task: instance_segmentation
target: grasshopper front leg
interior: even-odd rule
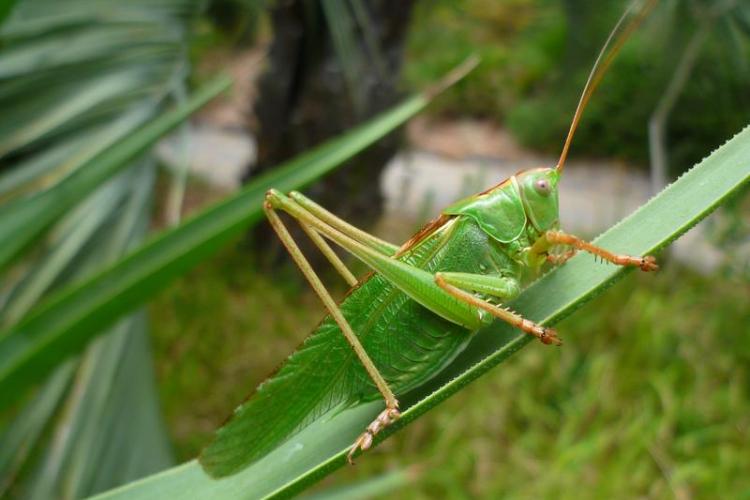
[[[575,254],[575,250],[583,250],[589,253],[597,256],[604,260],[618,265],[639,267],[643,272],[657,271],[659,267],[654,256],[632,256],[613,253],[607,250],[592,244],[572,235],[559,231],[547,231],[542,238],[539,239],[532,249],[538,253],[544,253],[550,246],[557,245],[571,246],[576,249],[560,256],[548,256],[548,260],[556,264],[562,264]]]

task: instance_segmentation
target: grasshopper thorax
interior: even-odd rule
[[[518,239],[526,230],[529,224],[540,234],[557,227],[559,222],[559,215],[557,185],[560,174],[554,169],[540,168],[521,172],[488,190],[460,201],[446,208],[442,213],[446,215],[470,217],[491,237],[501,243],[509,243]]]

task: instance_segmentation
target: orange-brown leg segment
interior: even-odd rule
[[[557,231],[549,231],[544,234],[547,242],[552,245],[565,245],[574,247],[576,249],[585,251],[617,265],[628,266],[636,266],[645,271],[655,271],[659,268],[654,257],[648,256],[639,257],[634,256],[615,254],[605,249],[596,246],[572,235]]]
[[[536,337],[545,344],[550,344],[561,345],[562,343],[554,329],[539,325],[527,319],[512,311],[489,303],[447,282],[441,273],[437,273],[435,277],[436,284],[452,296],[462,301],[466,302],[484,310],[496,317],[520,329],[526,333]]]

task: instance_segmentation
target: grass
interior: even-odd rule
[[[403,73],[407,83],[418,88],[471,54],[479,54],[482,62],[469,79],[457,85],[450,94],[436,102],[429,112],[463,116],[470,115],[502,119],[508,110],[518,102],[519,98],[548,73],[562,51],[564,32],[557,6],[526,0],[509,0],[502,2],[487,0],[462,0],[447,2],[417,2],[406,47],[407,62],[404,66]]]
[[[745,447],[750,437],[750,340],[746,337],[750,292],[747,282],[716,281],[670,265],[656,277],[632,275],[559,326],[566,343],[562,350],[535,345],[465,390],[431,414],[360,460],[357,467],[341,470],[323,485],[359,480],[383,471],[421,463],[423,474],[407,495],[414,498],[429,498],[438,494],[450,496],[566,497],[705,496],[750,494],[750,458]],[[296,347],[318,321],[323,311],[314,296],[290,275],[261,275],[238,245],[192,272],[159,296],[150,308],[160,389],[167,421],[180,460],[192,458],[236,405]]]

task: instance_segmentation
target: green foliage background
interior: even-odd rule
[[[569,9],[582,9],[585,2],[541,0],[459,0],[455,2],[420,2],[409,42],[409,63],[404,74],[411,85],[427,81],[446,68],[450,61],[469,53],[480,53],[483,62],[474,75],[433,108],[433,112],[449,116],[473,115],[503,122],[524,146],[557,154],[580,93],[598,51],[615,22],[629,2],[618,0],[597,1],[580,20],[582,24],[570,25]],[[572,154],[617,157],[646,165],[648,158],[647,122],[675,69],[682,48],[696,28],[694,4],[709,3],[665,0],[623,49],[588,108],[576,137]],[[750,20],[750,10],[740,5],[714,24],[691,77],[670,118],[668,133],[672,171],[675,175],[689,168],[743,126],[750,111]],[[576,46],[573,38],[584,40]]]
[[[737,323],[742,323],[748,303],[746,275],[738,274],[722,281],[697,275],[677,265],[667,266],[658,277],[661,283],[648,287],[655,276],[631,278],[630,287],[612,289],[600,296],[593,305],[564,323],[572,330],[565,341],[574,342],[576,348],[546,349],[534,343],[530,348],[538,357],[530,371],[516,371],[514,360],[486,376],[494,382],[470,396],[440,414],[432,430],[420,435],[425,418],[403,432],[401,454],[411,457],[424,453],[425,479],[412,491],[416,497],[444,491],[487,495],[533,496],[550,495],[627,498],[637,495],[691,494],[712,496],[727,491],[745,491],[748,485],[738,471],[747,465],[742,445],[747,435],[747,372],[742,368],[749,353],[745,341],[737,339]],[[684,230],[694,219],[684,219],[701,205],[694,201],[704,196],[709,185],[724,185],[731,177],[747,185],[746,131],[700,166],[701,175],[687,176],[611,232],[616,247],[651,248],[670,234],[664,221],[675,219]],[[518,307],[540,309],[551,315],[570,300],[581,301],[579,283],[616,272],[589,259],[579,259],[546,277],[524,294]],[[170,488],[179,489],[178,477],[185,474],[195,485],[205,483],[186,470],[171,473]],[[390,439],[384,444],[386,461],[391,467],[401,460]],[[152,480],[135,486],[131,493],[145,494],[158,483]],[[727,176],[711,177],[720,161]],[[371,454],[361,460],[382,467]],[[496,473],[504,467],[514,472],[508,476]],[[201,275],[201,281],[213,281],[208,273]],[[668,214],[665,209],[676,204],[679,208]],[[566,283],[577,291],[561,289]]]
[[[432,498],[436,495],[497,497],[630,498],[635,494],[667,498],[674,491],[705,498],[730,491],[749,491],[750,483],[744,472],[750,465],[745,445],[750,435],[750,372],[750,341],[741,333],[750,305],[747,281],[726,281],[703,277],[679,266],[670,266],[657,277],[634,274],[557,327],[567,343],[561,350],[535,345],[455,396],[434,413],[397,434],[352,467],[339,471],[320,487],[361,480],[392,469],[416,464],[423,470],[421,479],[400,493],[407,498]],[[298,345],[323,313],[313,293],[257,273],[238,249],[228,249],[216,260],[199,267],[160,296],[149,309],[154,319],[154,337],[160,393],[178,457],[185,460],[194,457],[226,414],[227,401],[238,401]],[[295,314],[262,314],[294,307]],[[215,313],[210,317],[195,312],[209,309]],[[217,322],[225,326],[218,334],[214,328]],[[223,362],[213,362],[218,351]],[[217,387],[211,380],[225,380]]]
[[[0,25],[0,224],[5,272],[0,290],[0,362],[17,361],[14,340],[25,314],[55,320],[56,314],[37,305],[108,267],[106,277],[127,277],[130,263],[140,263],[138,280],[128,289],[140,302],[221,244],[228,244],[220,255],[187,274],[149,305],[157,381],[154,385],[146,315],[140,310],[111,327],[107,318],[86,322],[103,310],[91,285],[83,319],[56,329],[42,323],[39,331],[59,334],[66,350],[77,353],[31,394],[22,391],[58,361],[63,350],[43,350],[19,385],[5,378],[3,408],[18,400],[23,404],[0,414],[0,493],[18,497],[82,496],[101,491],[193,457],[232,408],[296,346],[319,320],[323,309],[290,269],[270,276],[259,273],[232,235],[259,218],[260,186],[233,197],[222,207],[204,212],[198,223],[141,246],[149,227],[152,193],[158,166],[145,150],[225,85],[221,82],[196,100],[186,101],[190,54],[198,60],[211,39],[237,42],[250,36],[247,22],[225,27],[230,35],[190,39],[203,2],[195,0],[134,0],[113,10],[107,0],[18,0],[21,16]],[[745,335],[750,296],[747,275],[732,269],[717,277],[704,277],[672,264],[657,279],[632,277],[560,327],[569,344],[562,350],[534,348],[457,395],[430,418],[422,419],[338,478],[348,480],[420,463],[423,478],[404,494],[417,498],[450,495],[559,496],[560,492],[588,496],[713,496],[728,492],[750,493],[746,447],[750,432],[748,400],[750,344]],[[421,2],[416,12],[406,71],[408,84],[424,88],[469,53],[479,52],[484,62],[471,78],[443,97],[434,112],[445,116],[470,115],[504,121],[524,144],[556,153],[590,63],[622,4],[613,0],[601,15],[576,27],[591,45],[565,50],[570,34],[561,2],[549,0]],[[663,41],[663,54],[653,55],[654,32],[647,29],[628,45],[592,104],[576,141],[576,151],[644,160],[644,123],[674,66],[669,50],[684,40],[684,32]],[[748,121],[747,41],[721,24],[716,33],[737,36],[731,52],[724,38],[711,38],[670,122],[672,156],[678,171],[704,155]],[[421,108],[428,100],[415,96],[392,121],[296,163],[273,185],[288,188],[306,183]],[[116,290],[105,298],[117,314],[131,310]],[[235,0],[231,9],[250,8],[249,21],[255,22],[258,5],[250,0]],[[734,210],[741,241],[745,206],[740,198]],[[0,24],[15,4],[0,5]],[[738,26],[750,26],[746,9]],[[121,259],[135,250],[135,260]]]

